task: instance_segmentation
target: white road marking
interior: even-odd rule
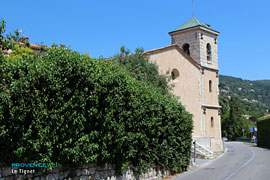
[[[253,150],[251,150],[253,153],[251,157],[248,161],[243,164],[235,171],[229,176],[225,179],[223,180],[229,180],[230,179],[239,172],[241,172],[239,171],[243,168],[253,160],[255,153]]]

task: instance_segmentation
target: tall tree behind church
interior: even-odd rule
[[[245,124],[245,120],[242,116],[243,112],[243,108],[241,106],[239,99],[235,98],[231,98],[229,101],[229,105],[228,110],[227,112],[223,112],[222,117],[222,134],[227,137],[231,140],[234,140],[242,135],[242,129],[246,126]]]

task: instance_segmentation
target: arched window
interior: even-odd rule
[[[190,45],[187,43],[185,43],[182,48],[183,48],[184,52],[189,55],[190,55],[190,50],[189,49]]]
[[[214,119],[215,118],[211,117],[211,127],[214,127]]]
[[[171,73],[171,77],[173,81],[174,80],[179,77],[179,71],[177,69],[173,69]]]
[[[211,46],[208,42],[206,47],[207,55],[207,60],[210,61],[212,60],[212,53]]]
[[[209,92],[212,92],[212,82],[213,81],[209,80]]]

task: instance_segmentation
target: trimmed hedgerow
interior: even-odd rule
[[[172,172],[180,172],[186,169],[189,165],[192,136],[192,117],[178,101],[170,96],[162,94],[158,89],[152,88],[145,83],[141,82],[130,76],[126,70],[110,62],[98,59],[93,59],[67,49],[59,48],[52,48],[42,57],[27,58],[13,61],[0,61],[0,145],[1,163],[8,165],[12,162],[58,162],[64,165],[74,165],[79,166],[86,163],[109,164],[114,164],[117,172],[121,172],[127,165],[132,165],[136,172],[141,172],[153,165],[168,169]]]
[[[270,117],[265,117],[267,118],[262,118],[258,120],[257,119],[257,123],[258,133],[257,131],[258,139],[258,143],[257,141],[258,146],[265,147],[266,147],[270,148]]]

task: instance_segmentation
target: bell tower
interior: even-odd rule
[[[218,69],[218,65],[217,44],[217,37],[220,33],[210,28],[210,25],[204,23],[200,21],[197,18],[193,17],[180,26],[173,31],[168,33],[171,37],[171,40],[172,44],[176,44],[177,45],[181,48],[189,55],[199,64],[203,67],[209,68],[212,69]]]
[[[218,54],[217,37],[219,36],[219,32],[210,28],[210,25],[204,23],[193,17],[173,31],[168,33],[171,37],[171,43],[178,46],[200,66],[198,74],[190,71],[186,72],[189,77],[195,78],[196,84],[195,86],[191,88],[183,85],[190,83],[192,80],[181,81],[182,89],[179,88],[179,92],[175,92],[181,95],[182,101],[194,116],[194,126],[193,137],[198,143],[211,150],[216,151],[223,151],[223,145],[221,137],[221,131],[220,108],[218,98],[219,94],[219,90],[218,86],[219,82],[218,69]],[[189,99],[198,93],[198,105],[195,110],[194,99],[192,103],[185,99],[187,95],[185,94],[181,94],[187,87],[188,91],[195,89],[198,84],[198,90],[188,97]]]

